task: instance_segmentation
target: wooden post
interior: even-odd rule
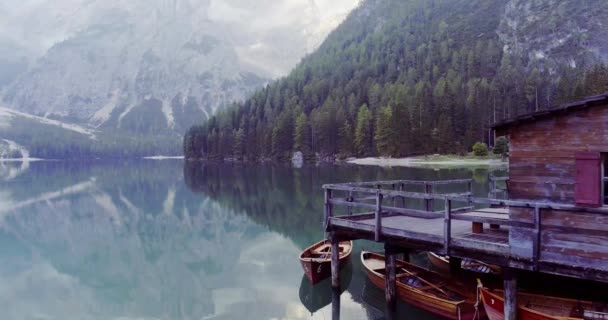
[[[483,232],[483,223],[479,222],[472,222],[472,233],[477,234],[482,234]]]
[[[388,310],[394,309],[396,302],[396,252],[392,246],[388,244],[385,244],[385,294],[387,306]]]
[[[392,206],[395,207],[396,207],[396,202],[397,198],[396,200],[397,197],[393,196],[392,199]],[[392,184],[392,190],[395,191],[396,191],[396,185],[394,184]]]
[[[340,289],[334,288],[332,288],[332,320],[339,320],[340,318],[340,304],[341,294]]]
[[[425,199],[425,209],[428,213],[429,212],[433,211],[433,199]],[[433,191],[433,187],[431,184],[427,183],[425,183],[425,193],[427,194],[431,194]]]
[[[376,204],[375,221],[375,241],[378,242],[380,241],[381,233],[382,221],[381,223],[382,206],[382,202],[383,196],[379,191],[377,194]]]
[[[351,191],[349,191],[348,196],[348,200],[349,202],[353,202],[354,200],[353,196],[353,192]],[[351,216],[353,212],[352,206],[348,206],[347,208],[348,212],[348,215]]]
[[[406,206],[406,199],[403,195],[401,198],[402,206],[404,209]],[[405,189],[405,185],[406,184],[402,183],[400,185],[400,191],[404,191]]]
[[[504,289],[504,320],[517,320],[517,282],[515,274],[513,269],[508,268],[503,269]]]
[[[340,289],[339,274],[339,240],[332,231],[330,236],[331,248],[331,278],[332,288]]]
[[[403,255],[403,261],[408,262],[410,262],[411,259],[410,258],[411,250],[409,249],[402,249],[401,251]]]
[[[327,232],[329,229],[329,221],[330,219],[333,215],[333,207],[330,201],[331,199],[332,194],[332,190],[330,189],[325,189],[325,202],[324,223],[324,228]]]
[[[470,207],[474,206],[473,199],[472,201],[473,196],[473,192],[472,191],[473,187],[473,183],[472,180],[469,180],[467,183],[468,201],[468,206]]]
[[[453,274],[457,274],[461,272],[462,264],[462,260],[461,258],[453,257],[451,256],[449,259],[449,263],[450,273]]]
[[[450,251],[451,233],[451,200],[446,197],[445,200],[444,224],[444,252],[447,256],[448,255],[450,254],[449,249]]]
[[[535,224],[533,244],[533,256],[534,266],[535,270],[538,270],[538,264],[539,260],[541,243],[541,208],[537,205],[535,205],[534,210],[534,224]]]

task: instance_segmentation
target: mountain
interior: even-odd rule
[[[608,1],[511,0],[368,0],[359,5],[314,53],[306,57],[288,76],[253,94],[249,99],[197,126],[192,127],[184,138],[184,153],[190,158],[290,158],[294,151],[301,151],[306,157],[391,156],[431,153],[464,153],[477,141],[490,142],[488,124],[523,113],[547,108],[584,95],[608,90],[608,69],[602,65],[608,60],[608,42],[604,36],[608,30]]]
[[[357,1],[339,1],[344,4],[338,9],[323,11],[312,1],[303,0],[250,2],[242,0],[147,0],[125,1],[119,0],[99,1],[77,0],[45,1],[26,0],[21,3],[0,4],[0,45],[0,57],[2,100],[4,105],[20,112],[82,126],[115,136],[116,132],[147,137],[154,135],[172,136],[175,141],[193,124],[208,118],[221,108],[233,102],[242,100],[274,78],[284,75],[306,54],[315,49],[329,31],[340,22]]]

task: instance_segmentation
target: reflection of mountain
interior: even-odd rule
[[[213,290],[231,283],[231,274],[240,255],[242,242],[255,240],[262,231],[244,216],[225,209],[214,201],[194,196],[186,190],[177,178],[165,180],[160,176],[149,181],[133,180],[117,181],[107,176],[89,179],[55,191],[46,190],[29,198],[12,198],[10,206],[1,206],[0,241],[2,261],[0,268],[0,301],[15,301],[11,307],[0,305],[3,310],[9,310],[8,318],[26,318],[37,310],[49,316],[92,315],[102,311],[106,315],[121,316],[132,314],[146,317],[175,319],[199,319],[214,313]],[[115,174],[127,176],[132,168],[128,167]]]
[[[415,179],[459,178],[469,176],[471,172],[458,170],[394,169],[348,166],[294,168],[266,165],[244,166],[231,164],[209,165],[171,161],[141,161],[137,162],[36,162],[0,184],[0,308],[6,319],[52,318],[61,319],[243,319],[310,319],[310,314],[298,297],[302,274],[297,258],[300,249],[323,236],[320,224],[322,213],[322,183],[357,180],[376,180],[400,177]],[[379,315],[362,300],[364,279],[357,253],[361,250],[375,250],[374,246],[366,242],[355,242],[351,283],[342,296],[342,319],[360,318],[368,310],[368,318],[376,319]],[[332,308],[324,307],[312,316],[316,319],[328,318]]]

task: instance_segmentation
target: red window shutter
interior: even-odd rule
[[[575,193],[576,203],[579,205],[593,207],[598,207],[602,205],[601,184],[602,176],[601,167],[601,154],[597,152],[581,152],[576,154],[576,178]]]

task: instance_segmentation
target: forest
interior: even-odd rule
[[[436,0],[432,1],[369,0],[363,3],[330,35],[317,51],[306,57],[287,77],[280,79],[258,91],[245,101],[236,103],[204,123],[190,128],[184,137],[183,148],[186,158],[257,160],[264,159],[288,160],[296,150],[302,152],[306,159],[382,156],[396,157],[423,154],[467,153],[476,142],[491,142],[489,124],[524,113],[548,108],[589,95],[608,91],[608,70],[598,59],[581,49],[586,38],[571,38],[566,45],[570,52],[556,52],[558,56],[571,55],[575,65],[554,63],[505,50],[496,31],[500,22],[498,15],[504,5],[503,1]]]

